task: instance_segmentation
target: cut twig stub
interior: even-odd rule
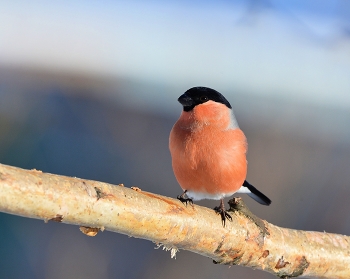
[[[100,228],[94,228],[90,227],[80,226],[80,228],[79,228],[82,233],[88,236],[93,237],[97,235],[97,234],[100,230]]]

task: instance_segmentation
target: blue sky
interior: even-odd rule
[[[0,64],[7,65],[12,64],[60,70],[78,71],[148,81],[176,88],[180,92],[194,85],[210,86],[225,92],[236,91],[316,103],[350,108],[350,4],[346,1],[272,1],[195,1],[190,4],[185,1],[85,1],[1,1],[0,6]]]

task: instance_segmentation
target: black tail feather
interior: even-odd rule
[[[243,184],[243,186],[248,188],[248,190],[252,193],[247,193],[249,196],[259,203],[263,205],[269,205],[271,204],[271,200],[266,196],[258,190],[255,187],[245,180]]]

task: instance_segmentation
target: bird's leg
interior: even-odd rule
[[[215,212],[221,215],[221,217],[222,223],[224,228],[225,226],[226,219],[230,221],[232,221],[232,218],[230,214],[229,215],[225,209],[224,204],[224,200],[222,199],[220,200],[220,204],[219,206],[214,208]]]
[[[187,205],[188,201],[192,206],[193,204],[193,200],[187,197],[187,199],[185,196],[187,192],[187,190],[186,190],[179,196],[177,196],[177,199],[181,201],[183,203]]]

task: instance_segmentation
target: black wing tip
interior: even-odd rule
[[[243,186],[247,187],[250,191],[252,193],[248,194],[251,198],[252,198],[259,203],[263,205],[269,206],[270,205],[272,201],[266,196],[258,190],[252,185],[247,181],[245,180],[243,184]]]

